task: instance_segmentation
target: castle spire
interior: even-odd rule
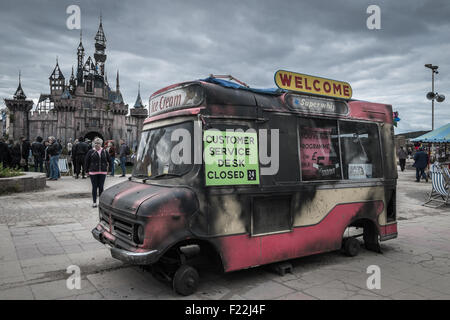
[[[17,89],[14,95],[14,99],[19,100],[25,100],[26,98],[26,96],[21,86],[21,72],[19,69],[19,84]]]
[[[106,45],[106,38],[103,29],[102,22],[102,18],[100,14],[100,20],[99,27],[97,33],[95,37],[95,48],[94,59],[95,57],[96,64],[99,68],[99,72],[98,70],[99,75],[104,76],[104,65],[107,57],[105,53]]]
[[[77,82],[79,86],[83,81],[83,75],[84,55],[84,48],[82,44],[82,31],[80,28],[80,42],[77,51]]]
[[[140,94],[140,81],[138,84],[138,95],[136,101],[134,105],[134,108],[144,108],[144,107]]]
[[[117,70],[116,81],[116,92],[118,93],[120,91],[119,78],[119,70]]]

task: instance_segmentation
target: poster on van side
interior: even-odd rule
[[[231,132],[215,130],[206,130],[203,136],[204,148],[205,176],[206,186],[244,185],[259,185],[259,169],[258,146],[257,136],[256,132]]]
[[[300,145],[301,163],[302,176],[304,180],[320,179],[324,179],[329,176],[333,177],[336,173],[337,166],[331,162],[330,156],[332,146],[331,145],[331,128],[323,128],[305,127],[302,128]]]
[[[348,178],[351,179],[367,179],[372,178],[372,164],[365,163],[363,164],[359,164],[352,163],[348,164]]]

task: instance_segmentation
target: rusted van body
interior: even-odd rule
[[[365,247],[371,250],[380,251],[379,242],[397,237],[396,207],[396,190],[397,172],[394,148],[394,133],[391,106],[363,101],[330,99],[284,91],[263,92],[242,88],[233,88],[208,79],[172,85],[154,93],[150,99],[150,117],[145,121],[132,178],[104,191],[100,198],[98,224],[92,231],[95,238],[111,247],[112,257],[134,264],[160,266],[160,270],[167,270],[168,278],[173,277],[179,267],[189,263],[183,248],[196,247],[198,253],[216,257],[225,272],[341,249],[346,238],[349,227],[357,227],[364,240]],[[279,141],[279,168],[272,174],[260,174],[265,167],[267,173],[269,164],[260,163],[246,182],[233,176],[210,171],[202,159],[194,159],[199,151],[203,155],[206,143],[205,134],[211,127],[224,132],[229,129],[254,130],[257,141],[267,140],[267,155],[277,151],[271,138],[276,128]],[[178,128],[190,133],[201,144],[192,143],[191,163],[174,164],[169,155],[177,141],[173,141],[173,133]],[[355,242],[346,249],[354,250]]]

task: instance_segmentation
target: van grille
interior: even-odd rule
[[[117,236],[122,239],[132,244],[135,244],[134,239],[134,233],[137,228],[134,223],[120,217],[116,214],[111,212],[107,212],[101,208],[101,213],[100,222],[103,222],[103,224],[107,225],[113,235]]]

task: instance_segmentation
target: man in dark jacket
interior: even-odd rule
[[[428,156],[423,150],[423,148],[420,148],[418,152],[414,155],[414,159],[415,161],[413,165],[416,169],[416,182],[420,182],[420,178],[423,177],[428,183],[428,178],[425,173],[425,168],[427,167],[428,163]]]
[[[29,171],[28,162],[30,154],[31,149],[31,145],[29,141],[23,137],[21,137],[21,158],[23,159],[21,164],[24,168],[24,171]]]
[[[21,146],[19,141],[16,141],[15,143],[11,140],[10,139],[9,149],[9,153],[11,158],[10,167],[14,169],[20,169],[21,151]]]
[[[84,163],[86,154],[87,154],[90,149],[89,145],[84,141],[84,137],[80,137],[78,140],[79,142],[74,146],[73,147],[72,153],[75,161],[75,178],[78,179],[79,177],[80,171],[82,171],[82,178],[86,180],[85,173],[86,169]]]
[[[3,168],[6,168],[8,166],[10,155],[8,146],[5,142],[3,138],[0,138],[0,163],[2,164]]]
[[[39,172],[44,172],[43,167],[43,163],[45,156],[45,148],[43,144],[42,145],[43,138],[39,136],[36,139],[36,141],[32,143],[31,148],[34,161],[35,172],[38,172],[38,168],[39,168]]]

